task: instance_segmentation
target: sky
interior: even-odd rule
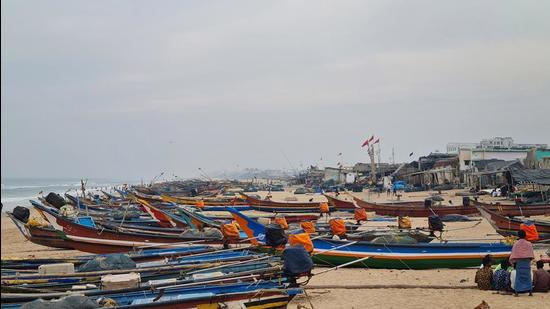
[[[27,1],[1,1],[1,177],[105,177],[129,179],[150,178],[162,172],[183,177],[199,176],[198,167],[209,173],[253,167],[295,170],[313,164],[328,166],[368,161],[366,151],[359,146],[371,133],[380,137],[381,161],[389,161],[393,148],[397,162],[438,150],[444,152],[447,142],[474,142],[494,136],[510,136],[520,143],[550,143],[550,1],[387,1]]]

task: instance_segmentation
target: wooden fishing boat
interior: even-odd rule
[[[235,206],[244,205],[244,206],[248,205],[246,201],[237,197],[229,199],[222,199],[224,200],[218,199],[204,198],[200,199],[198,198],[178,197],[172,196],[165,194],[161,194],[160,197],[165,202],[170,202],[178,204],[187,205],[195,205],[198,201],[202,200],[205,206]]]
[[[550,204],[537,204],[533,205],[523,204],[502,204],[498,202],[496,203],[484,203],[479,201],[471,200],[474,206],[481,206],[488,210],[490,210],[504,216],[531,216],[546,215],[550,215]]]
[[[55,210],[34,202],[33,205],[47,220],[55,229],[64,233],[63,237],[66,237],[74,242],[72,246],[78,246],[77,250],[93,253],[124,252],[130,251],[136,247],[143,247],[158,248],[169,247],[175,244],[184,243],[191,241],[203,243],[223,243],[223,238],[221,234],[214,236],[210,236],[190,230],[186,233],[179,235],[154,235],[136,232],[120,232],[104,228],[98,228],[95,226],[88,226],[75,222],[71,219],[60,216]]]
[[[327,199],[330,206],[331,206],[338,210],[343,210],[345,211],[350,210],[354,210],[356,207],[353,201],[348,201],[337,198],[327,194],[323,194]]]
[[[203,263],[198,267],[193,270],[186,266],[187,270],[196,273],[206,274],[211,273],[209,276],[197,277],[191,275],[174,281],[170,280],[155,281],[154,283],[146,282],[152,277],[141,272],[142,283],[139,287],[126,288],[114,291],[93,289],[76,291],[78,292],[70,291],[73,282],[78,282],[78,279],[73,279],[69,277],[52,277],[48,279],[35,280],[42,282],[46,282],[41,284],[7,285],[11,280],[3,280],[2,293],[2,303],[19,303],[28,302],[39,298],[44,299],[52,299],[76,293],[90,297],[100,297],[109,294],[123,294],[150,290],[154,287],[156,289],[161,289],[176,286],[181,287],[185,286],[189,287],[225,284],[239,282],[253,282],[258,279],[267,278],[276,278],[281,276],[281,268],[279,264],[252,260],[238,263],[226,263],[212,267],[211,263]],[[93,273],[91,277],[86,278],[84,282],[93,283],[99,283],[100,277],[93,277]],[[172,278],[181,277],[180,271],[175,270],[170,273],[172,275],[164,278]],[[57,279],[62,282],[57,284],[47,282]],[[161,271],[157,269],[152,272],[153,276],[159,274]],[[140,271],[135,269],[128,269],[125,273]],[[69,283],[64,286],[68,289],[63,290],[63,282]],[[17,294],[20,292],[25,292],[25,294]],[[55,287],[55,290],[47,291]],[[121,273],[118,269],[116,273]]]
[[[36,244],[48,247],[63,249],[74,249],[73,244],[69,241],[61,238],[57,230],[50,226],[34,225],[27,224],[13,216],[11,213],[7,212],[7,214],[12,221],[23,236],[28,240]]]
[[[426,217],[433,215],[443,216],[452,214],[469,215],[475,215],[480,214],[474,206],[435,206],[427,207],[423,205],[421,206],[411,206],[410,204],[401,206],[394,204],[380,204],[368,202],[353,196],[354,201],[356,202],[358,206],[363,208],[368,211],[372,211],[379,215],[388,216],[393,216]]]
[[[160,249],[151,249],[139,250],[135,252],[128,252],[128,256],[135,262],[146,262],[170,259],[189,255],[204,254],[209,252],[213,252],[217,249],[215,247],[204,245],[197,245],[193,246],[180,248]],[[72,258],[2,258],[1,264],[3,269],[17,269],[36,270],[41,265],[59,263],[72,263],[77,267],[97,257],[98,255],[84,255]],[[100,256],[108,256],[106,255],[99,255]]]
[[[289,223],[296,223],[306,221],[317,221],[321,215],[317,214],[295,213],[285,213],[284,216],[288,224]],[[214,220],[233,220],[232,214],[228,213],[226,214],[222,214],[210,215],[202,214],[207,218]],[[265,218],[272,220],[275,218],[276,214],[263,214],[261,215],[250,215],[248,216],[254,219]],[[234,208],[240,211],[240,209]]]
[[[320,209],[320,203],[316,202],[285,202],[268,200],[264,200],[258,199],[242,193],[240,193],[250,206],[255,210],[269,212],[288,212],[311,213],[319,213]],[[335,208],[329,206],[330,210],[334,212]]]
[[[508,258],[511,253],[511,246],[500,243],[432,243],[410,244],[376,244],[360,241],[337,240],[318,238],[312,239],[314,249],[312,258],[317,263],[331,266],[344,264],[363,259],[360,263],[353,264],[357,267],[403,269],[461,268],[479,266],[482,259],[486,254],[491,254],[496,263]],[[266,227],[248,218],[237,210],[230,210],[235,219],[250,238],[254,238],[252,243],[260,245],[265,239]]]
[[[231,302],[232,301],[247,300],[259,297],[267,297],[276,295],[283,296],[292,296],[303,293],[303,289],[299,288],[288,288],[288,284],[280,283],[275,280],[263,280],[253,284],[248,282],[200,286],[180,286],[166,287],[158,289],[152,289],[135,292],[119,293],[115,292],[101,296],[113,300],[117,304],[116,308],[126,308],[130,309],[145,308],[163,309],[172,308],[196,308],[201,305]],[[18,308],[23,304],[17,303],[15,304],[3,304],[1,308]],[[98,297],[91,297],[92,300],[97,300]]]
[[[487,204],[474,201],[466,206],[447,206],[433,205],[429,207],[425,206],[423,202],[407,202],[391,204],[385,203],[374,203],[368,202],[353,196],[354,200],[358,206],[364,208],[368,211],[373,211],[379,215],[392,216],[426,217],[435,214],[441,216],[455,214],[472,216],[473,215],[479,215],[479,211],[471,204],[483,206],[490,210],[497,212],[505,216],[525,216],[546,215],[550,214],[550,205],[535,205],[525,206],[509,204]]]
[[[517,232],[520,230],[520,226],[522,223],[526,223],[527,220],[516,218],[512,218],[506,217],[494,211],[488,209],[482,206],[476,206],[482,215],[500,235],[505,236],[517,236]],[[535,226],[539,235],[540,240],[545,240],[550,239],[550,221],[530,220]]]

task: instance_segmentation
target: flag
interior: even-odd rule
[[[368,138],[367,140],[365,140],[363,144],[360,146],[363,147],[368,146],[369,142]]]
[[[375,137],[373,134],[368,141],[371,142],[372,142]]]
[[[413,152],[412,152],[408,155],[411,156],[413,155]]]
[[[376,138],[372,143],[373,145],[377,143],[379,143],[380,139],[381,138]]]

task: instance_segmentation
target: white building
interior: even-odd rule
[[[447,153],[458,153],[462,149],[504,149],[509,150],[516,149],[526,151],[531,148],[544,149],[548,148],[547,144],[515,144],[513,138],[509,137],[496,137],[489,139],[484,139],[478,143],[447,143]]]

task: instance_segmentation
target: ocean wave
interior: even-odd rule
[[[1,184],[1,189],[4,190],[9,190],[26,189],[41,188],[62,187],[76,187],[81,185],[77,183],[73,183],[75,184],[59,184],[39,185],[7,185]]]
[[[19,202],[27,201],[33,199],[37,199],[38,196],[36,195],[32,196],[18,197],[12,197],[6,198],[2,197],[1,200],[2,204],[14,203]]]
[[[64,184],[60,184],[38,185],[6,185],[2,184],[1,189],[6,191],[11,190],[37,189],[43,188],[41,189],[54,188],[80,188],[80,183],[73,183],[69,184],[68,183]],[[123,183],[92,183],[94,182],[86,184],[86,188],[103,188],[107,187],[107,188],[115,186],[121,186]]]

